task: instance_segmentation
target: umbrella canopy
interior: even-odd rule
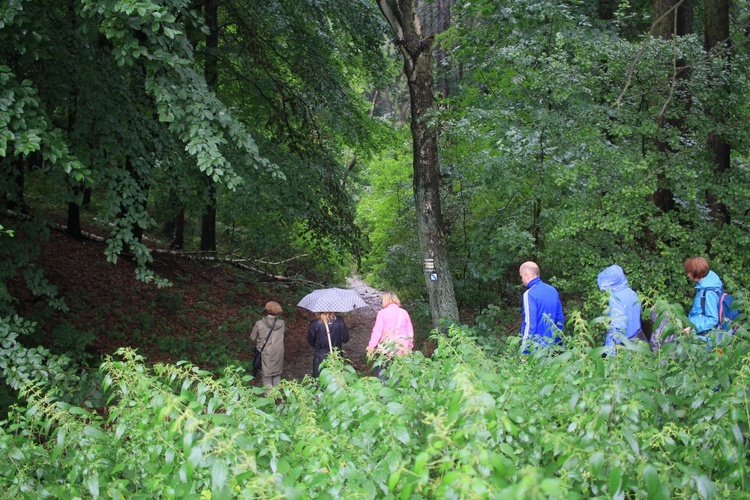
[[[297,305],[313,312],[347,312],[360,307],[366,307],[367,305],[360,295],[354,290],[334,288],[316,290],[305,296]]]

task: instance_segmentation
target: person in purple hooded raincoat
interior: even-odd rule
[[[610,320],[605,341],[606,353],[611,356],[615,354],[614,346],[622,343],[623,339],[648,341],[641,328],[641,303],[636,292],[630,288],[622,268],[615,264],[604,269],[598,276],[597,280],[599,289],[603,291],[609,291],[608,311]]]

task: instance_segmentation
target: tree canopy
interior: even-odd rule
[[[450,256],[461,304],[480,306],[499,301],[516,304],[517,265],[527,259],[539,260],[544,275],[558,283],[569,296],[583,296],[594,289],[596,273],[611,263],[620,263],[642,292],[652,292],[676,298],[687,292],[680,263],[692,255],[707,255],[726,276],[739,280],[747,268],[748,169],[747,164],[747,54],[744,27],[748,14],[743,4],[716,21],[707,4],[680,2],[692,12],[691,32],[652,36],[653,4],[641,2],[622,4],[604,16],[595,2],[519,2],[512,4],[478,1],[453,7],[450,28],[436,36],[436,42],[448,55],[435,74],[451,82],[449,94],[442,96],[432,116],[440,128],[440,153],[444,212]],[[405,235],[371,258],[372,277],[387,281],[394,272],[383,268],[383,262],[397,261],[409,237]],[[728,36],[707,46],[708,23],[726,22]],[[371,203],[386,203],[396,184],[381,188],[374,183]],[[377,232],[404,232],[400,221],[389,230],[380,221]],[[732,156],[719,161],[716,143]],[[423,4],[425,18],[432,12]]]
[[[141,237],[145,230],[153,232],[182,211],[199,217],[215,190],[220,223],[224,237],[221,250],[258,258],[271,252],[293,254],[321,247],[324,262],[344,262],[360,255],[363,239],[354,222],[354,208],[346,181],[355,157],[368,154],[378,133],[361,98],[363,83],[381,81],[388,65],[380,55],[383,25],[374,6],[356,2],[346,6],[336,3],[309,2],[303,10],[298,2],[273,2],[251,9],[243,2],[223,2],[218,10],[218,43],[207,43],[211,30],[204,21],[207,7],[183,1],[158,2],[140,1],[86,2],[13,1],[5,3],[0,18],[0,72],[3,96],[0,117],[1,183],[9,208],[28,209],[30,196],[43,196],[48,202],[68,204],[76,210],[91,203],[100,219],[112,226],[106,255],[114,262],[123,253],[133,258],[142,279],[154,279],[148,265],[152,258]],[[25,260],[32,253],[8,248],[2,271],[3,279],[34,266]],[[293,243],[307,237],[302,247]]]

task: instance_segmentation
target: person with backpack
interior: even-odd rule
[[[600,290],[609,292],[608,308],[610,321],[605,341],[605,353],[612,357],[615,353],[615,344],[622,344],[623,339],[648,341],[641,328],[641,303],[635,291],[630,288],[623,270],[619,265],[614,264],[603,270],[597,277],[597,283]]]
[[[400,307],[401,303],[396,294],[392,292],[385,292],[382,296],[382,309],[378,312],[376,319],[366,351],[370,356],[377,350],[390,357],[395,356],[407,355],[413,348],[414,329],[408,311]],[[381,380],[385,379],[383,373],[387,367],[383,364],[374,368],[375,375]]]
[[[249,338],[256,343],[255,351],[256,356],[260,356],[262,380],[263,386],[270,388],[277,385],[280,381],[283,370],[284,358],[284,339],[286,331],[285,321],[278,316],[283,312],[280,304],[274,301],[270,301],[265,304],[263,313],[265,317],[255,323]]]
[[[688,318],[693,325],[695,329],[687,328],[683,331],[687,332],[693,331],[700,335],[719,326],[721,302],[723,294],[723,284],[717,274],[709,269],[709,263],[703,257],[695,257],[684,261],[684,269],[689,279],[695,283],[696,292]]]
[[[341,349],[350,339],[350,335],[347,327],[342,317],[333,312],[320,312],[316,314],[317,318],[311,321],[308,330],[308,343],[315,348],[313,359],[313,377],[318,378],[320,374],[320,365],[327,356],[334,348]]]

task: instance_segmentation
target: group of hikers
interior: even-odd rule
[[[398,356],[408,354],[413,348],[414,331],[410,316],[406,310],[402,308],[398,296],[392,292],[384,292],[382,296],[382,308],[377,314],[376,319],[367,348],[367,353],[371,355],[378,351],[389,356]],[[284,352],[284,337],[287,332],[285,321],[279,318],[283,308],[276,302],[270,301],[265,305],[262,319],[255,323],[250,338],[256,345],[256,351],[260,352],[261,362],[262,383],[265,387],[278,385],[283,370]],[[342,317],[334,312],[319,312],[309,325],[307,338],[309,343],[314,349],[312,374],[314,378],[320,377],[320,364],[333,349],[341,349],[350,339],[349,331]],[[374,370],[376,377],[384,380],[386,364],[375,365]]]
[[[527,289],[523,295],[521,334],[521,356],[530,354],[532,349],[545,348],[562,344],[561,334],[564,326],[564,315],[558,292],[554,287],[542,281],[539,266],[533,262],[524,262],[518,272]],[[609,323],[604,344],[605,354],[610,356],[615,354],[615,346],[625,340],[650,342],[642,330],[641,303],[636,292],[631,289],[622,267],[614,264],[600,272],[596,280],[600,290],[609,292],[608,310]],[[694,257],[684,261],[684,269],[688,278],[695,283],[696,291],[688,317],[693,326],[683,329],[685,334],[693,333],[706,340],[705,334],[712,329],[720,327],[723,320],[722,301],[725,296],[722,282],[716,273],[710,270],[708,261],[701,257]],[[659,346],[658,331],[652,335],[652,346]]]
[[[564,314],[558,291],[552,286],[542,281],[540,268],[535,262],[527,261],[520,266],[519,273],[526,290],[523,294],[521,332],[521,359],[536,349],[561,345],[564,326]],[[608,310],[609,320],[605,341],[605,355],[615,355],[615,346],[626,340],[649,342],[642,329],[641,314],[641,303],[636,292],[630,286],[622,268],[614,263],[599,273],[597,283],[600,290],[609,292]],[[700,256],[684,261],[684,269],[687,277],[695,283],[696,292],[688,318],[693,326],[683,331],[702,335],[721,324],[723,284],[717,274],[709,269],[708,261]],[[378,351],[390,357],[408,354],[413,348],[414,331],[410,316],[394,292],[384,292],[382,296],[382,309],[378,312],[367,348],[368,356]],[[278,316],[283,312],[281,307],[275,300],[265,304],[262,320],[256,322],[250,336],[261,359],[262,385],[275,386],[280,382],[284,361],[284,338],[287,331],[286,323]],[[320,365],[332,349],[341,349],[350,339],[349,331],[342,317],[332,312],[319,312],[309,324],[307,340],[314,349],[312,374],[316,379],[320,374]],[[375,375],[384,381],[387,362],[374,367]]]

